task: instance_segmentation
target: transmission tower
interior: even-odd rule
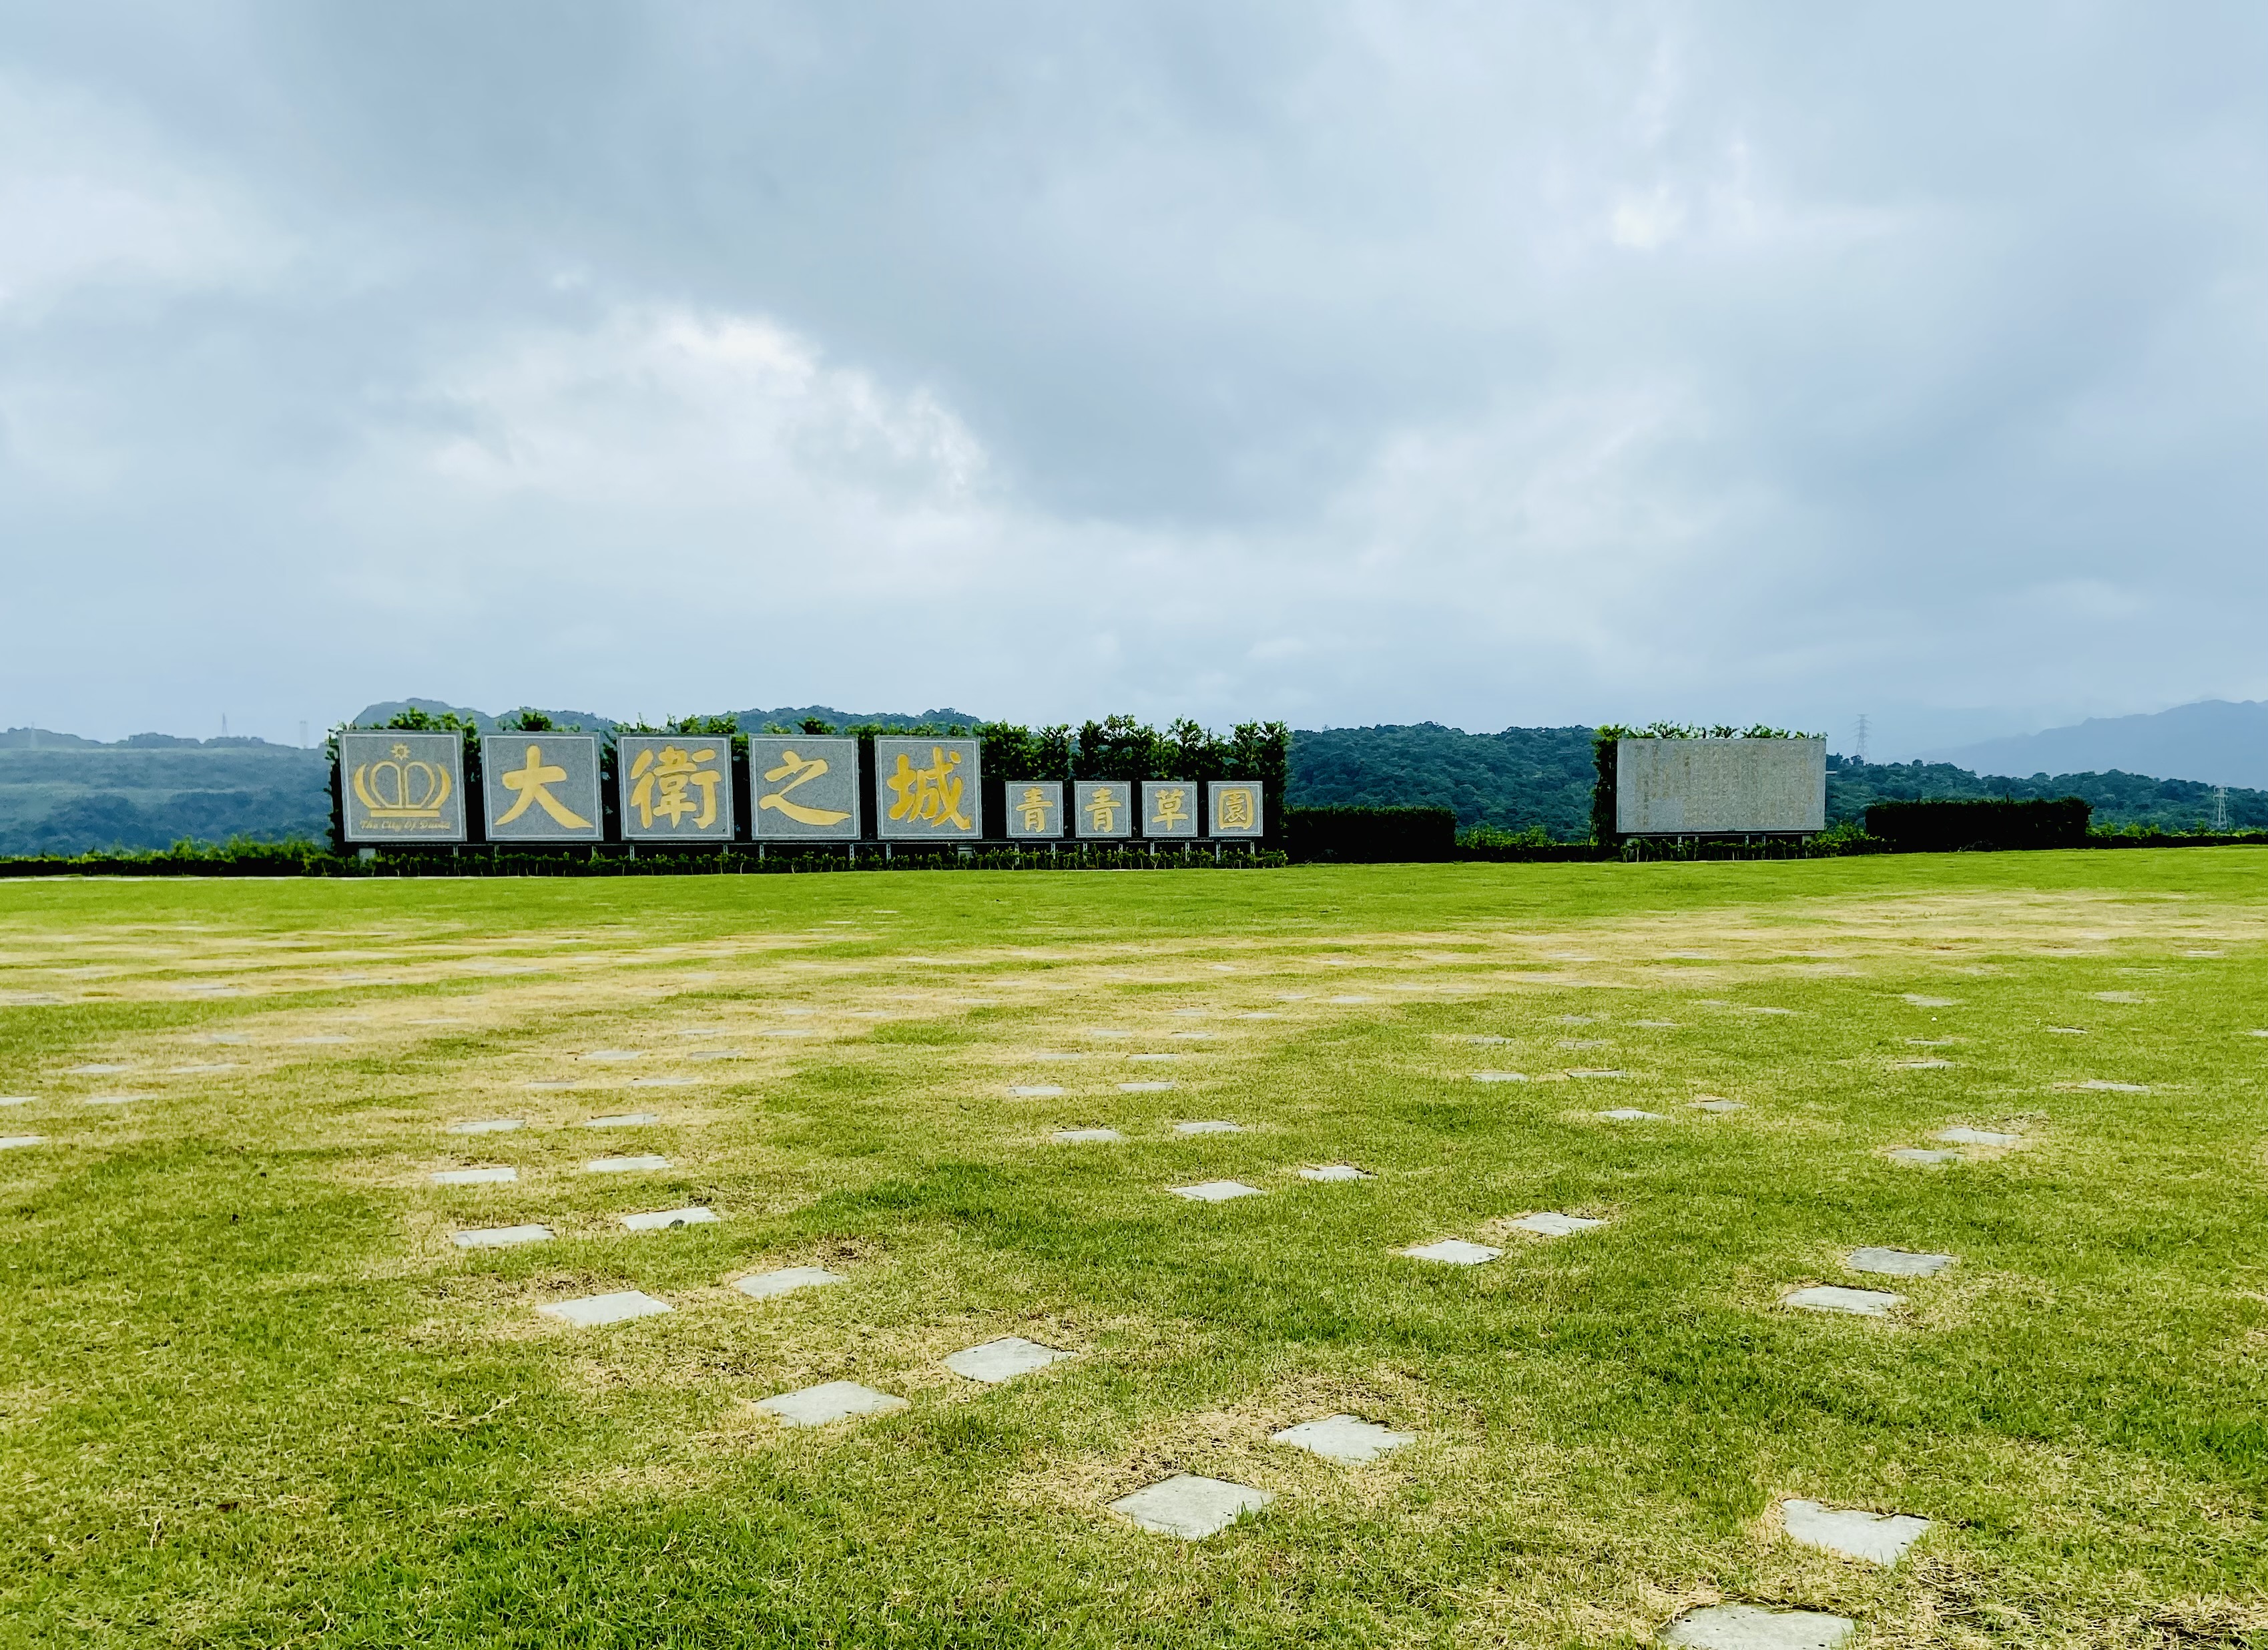
[[[2216,786],[2214,792],[2214,803],[2213,828],[2217,833],[2228,830],[2227,790],[2226,786]]]
[[[1861,765],[1867,764],[1869,731],[1869,718],[1863,713],[1859,716],[1857,723],[1856,754],[1858,762]]]

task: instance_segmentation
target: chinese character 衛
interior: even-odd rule
[[[641,750],[633,762],[631,803],[638,811],[642,828],[651,829],[656,814],[665,817],[673,827],[681,826],[686,814],[698,812],[692,823],[696,829],[708,829],[717,819],[717,788],[723,773],[703,765],[715,761],[718,753],[714,747],[693,751],[666,744],[659,751]],[[689,793],[696,787],[701,793],[697,804]]]

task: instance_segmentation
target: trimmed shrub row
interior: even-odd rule
[[[2091,806],[2077,797],[2056,800],[1999,799],[1896,800],[1875,803],[1866,811],[1866,835],[1889,844],[1893,851],[1950,851],[1964,850],[2029,850],[2088,847]]]

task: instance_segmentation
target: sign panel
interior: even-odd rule
[[[1186,780],[1145,780],[1140,781],[1142,835],[1146,838],[1195,837],[1198,833],[1198,784]]]
[[[622,835],[628,841],[728,842],[733,834],[731,740],[723,736],[623,735],[617,738],[616,773]]]
[[[1624,835],[1678,835],[1816,832],[1824,829],[1825,741],[1822,739],[1626,739],[1616,741],[1616,829]]]
[[[849,737],[756,735],[747,740],[753,806],[753,835],[759,840],[858,840],[861,835],[858,740]]]
[[[1004,793],[1006,834],[1011,838],[1060,838],[1063,835],[1063,784],[1058,781],[1006,780]]]
[[[879,835],[882,839],[975,840],[981,836],[979,773],[980,742],[976,740],[878,736],[874,740]]]
[[[1123,839],[1132,834],[1133,800],[1130,781],[1074,781],[1074,834],[1085,839]]]
[[[1209,781],[1206,785],[1209,835],[1214,837],[1260,837],[1264,832],[1263,786],[1257,780]]]
[[[461,843],[468,837],[462,786],[462,746],[458,732],[343,731],[338,735],[344,840],[360,843],[415,841]]]
[[[593,735],[545,733],[499,733],[483,736],[481,744],[486,836],[492,842],[566,843],[600,841],[603,834],[598,740]]]

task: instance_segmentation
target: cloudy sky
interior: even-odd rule
[[[1114,710],[1324,725],[1435,719],[1472,728],[1661,716],[1876,729],[1875,753],[2213,696],[2268,698],[2268,10],[2258,5],[1382,4],[440,4],[119,6],[11,7],[0,79],[0,725],[293,737],[385,696],[644,714],[801,702],[1062,719]]]

